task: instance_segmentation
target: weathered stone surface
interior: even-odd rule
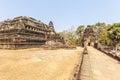
[[[86,45],[91,46],[93,46],[97,48],[98,44],[98,39],[96,35],[96,31],[89,25],[88,25],[84,32],[84,46],[88,46]]]
[[[54,26],[52,21],[50,21],[49,25],[44,24],[44,23],[39,20],[39,21],[33,18],[24,16],[19,16],[21,17],[17,17],[11,20],[8,20],[10,19],[3,21],[5,22],[0,22],[0,48],[14,49],[23,48],[36,47],[40,47],[40,46],[45,44],[46,41],[51,41],[51,40],[55,42],[59,42],[63,43],[64,41],[64,39],[57,34],[54,29]]]
[[[120,72],[120,62],[114,59],[99,51],[92,47],[87,47],[88,52],[91,66],[93,79],[91,80],[119,80],[120,78],[120,74],[119,76]]]

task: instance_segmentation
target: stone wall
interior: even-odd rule
[[[9,49],[16,49],[23,48],[36,47],[40,47],[40,46],[45,44],[45,42],[53,40],[53,41],[58,42],[62,42],[60,43],[64,42],[64,40],[61,36],[57,35],[54,29],[54,26],[52,21],[50,21],[49,25],[44,24],[44,23],[39,20],[37,20],[33,18],[24,16],[19,16],[21,17],[17,17],[11,20],[6,20],[2,22],[0,22],[0,48]]]

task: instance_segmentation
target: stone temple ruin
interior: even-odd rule
[[[84,44],[83,42],[84,46],[92,46],[97,48],[98,44],[96,33],[96,31],[94,31],[92,27],[89,25],[88,25],[84,32],[84,41],[83,39]]]
[[[50,41],[58,42],[63,43],[64,41],[63,37],[60,36],[55,32],[53,23],[54,22],[50,21],[49,25],[47,25],[40,21],[33,18],[24,16],[19,16],[21,17],[17,17],[11,20],[8,20],[10,19],[3,21],[5,22],[0,22],[0,48],[7,49],[14,49],[25,48],[29,48],[40,47],[40,46],[45,44]]]

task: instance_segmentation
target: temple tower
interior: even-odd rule
[[[55,34],[54,25],[52,21],[50,21],[49,24],[50,33],[51,35]]]
[[[94,46],[94,38],[95,40],[94,32],[93,28],[89,25],[88,25],[84,32],[84,45],[87,46],[87,45],[90,46]]]

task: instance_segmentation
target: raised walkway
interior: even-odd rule
[[[91,73],[90,73],[92,77],[92,80],[120,80],[120,62],[110,57],[103,53],[92,47],[87,47],[89,58],[90,65],[91,71]],[[80,79],[83,80],[85,79]]]

